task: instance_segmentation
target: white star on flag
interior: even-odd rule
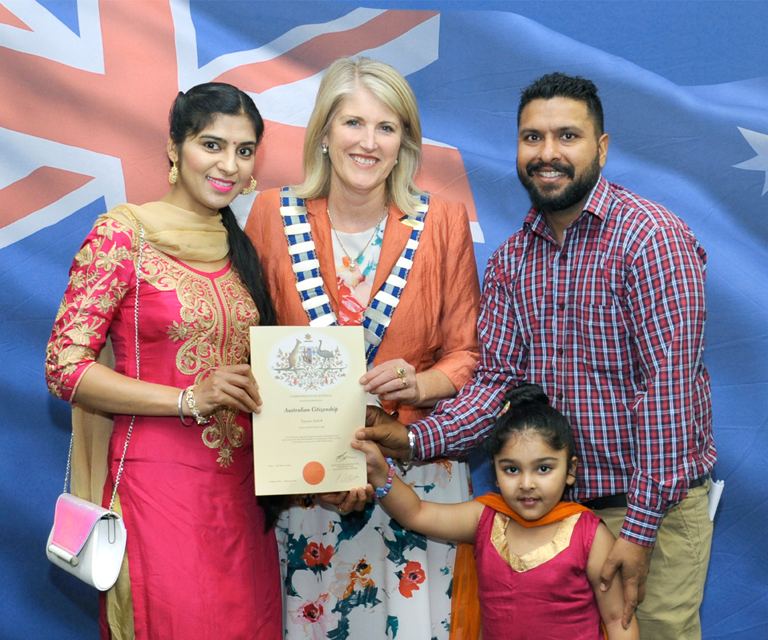
[[[763,190],[761,195],[765,195],[768,190],[768,135],[745,129],[738,127],[739,130],[753,149],[758,155],[751,159],[733,166],[736,168],[747,170],[766,171],[766,178]]]

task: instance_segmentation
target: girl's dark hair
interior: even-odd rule
[[[263,120],[253,101],[248,95],[232,85],[212,82],[194,86],[186,92],[180,92],[173,104],[170,114],[170,136],[180,151],[185,141],[199,133],[213,122],[218,115],[245,116],[249,118],[255,129],[257,146],[263,137],[264,129]],[[232,262],[239,276],[258,308],[261,325],[276,325],[276,316],[273,304],[264,284],[260,262],[255,248],[240,227],[231,208],[227,206],[220,210],[223,224],[227,231]]]
[[[180,92],[173,104],[170,114],[170,136],[180,151],[185,141],[199,133],[213,122],[218,115],[245,116],[249,118],[255,130],[257,146],[265,133],[263,120],[252,99],[234,86],[224,83],[207,83],[193,87],[186,92]],[[258,310],[261,325],[276,325],[276,315],[274,306],[265,286],[259,257],[252,243],[240,227],[231,208],[228,206],[220,210],[223,224],[227,231],[232,262],[241,280],[251,296]],[[282,509],[288,504],[284,496],[266,496],[257,498],[265,513],[265,524],[267,531],[274,526]]]
[[[506,444],[512,434],[527,431],[533,431],[539,434],[553,450],[566,450],[569,463],[575,453],[575,447],[573,435],[569,422],[559,411],[550,405],[549,399],[540,386],[535,384],[523,384],[506,392],[501,409],[488,442],[488,447],[492,457],[498,454]]]

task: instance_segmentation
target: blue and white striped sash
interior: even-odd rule
[[[280,196],[280,211],[296,281],[296,286],[311,326],[318,327],[337,325],[338,321],[330,305],[329,297],[325,291],[304,200],[295,196],[289,187],[283,187]],[[371,365],[397,306],[411,270],[429,206],[429,196],[414,196],[416,200],[416,214],[401,222],[413,227],[404,249],[382,287],[375,295],[363,315],[363,323],[367,363]]]

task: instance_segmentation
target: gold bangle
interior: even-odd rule
[[[185,391],[185,398],[190,411],[195,420],[198,425],[205,425],[210,422],[209,418],[203,416],[197,407],[194,395],[194,385],[190,385]]]

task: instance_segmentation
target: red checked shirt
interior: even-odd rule
[[[477,446],[492,427],[505,390],[525,381],[540,384],[556,407],[568,417],[574,431],[580,466],[573,498],[578,501],[627,492],[629,506],[621,537],[651,547],[664,514],[686,496],[690,481],[709,473],[717,458],[713,441],[709,375],[703,363],[705,310],[704,290],[706,254],[686,225],[672,213],[601,177],[579,218],[565,230],[562,247],[553,239],[543,215],[532,208],[521,229],[494,253],[486,271],[478,326],[481,355],[474,377],[455,398],[442,401],[429,417],[412,425],[421,460],[443,455],[460,455]]]

